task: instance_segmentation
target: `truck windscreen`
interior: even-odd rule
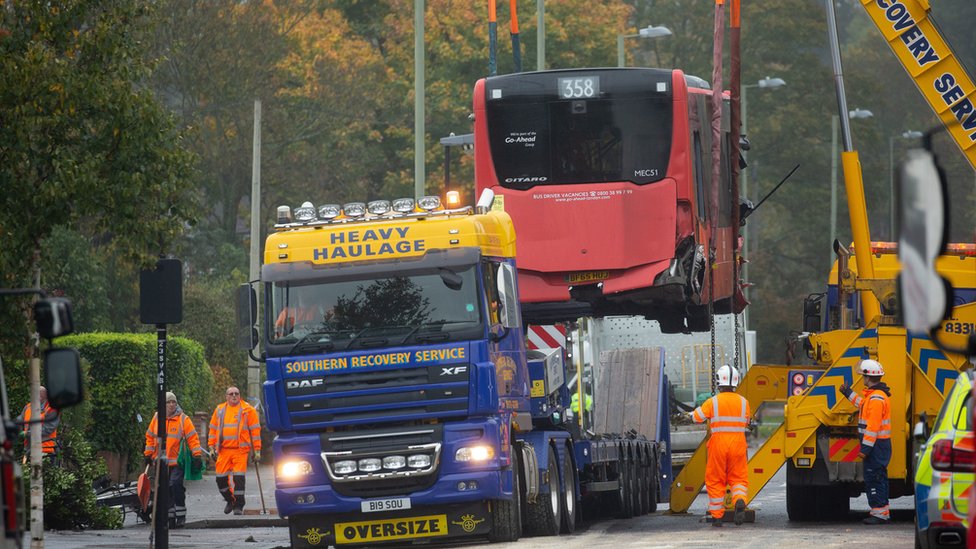
[[[395,276],[348,279],[326,282],[280,280],[273,283],[270,304],[273,322],[268,341],[274,346],[288,345],[287,354],[309,351],[302,348],[305,344],[327,351],[466,340],[482,337],[484,328],[482,308],[474,266],[460,268],[443,268],[417,271]]]

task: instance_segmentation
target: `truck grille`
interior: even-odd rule
[[[442,418],[466,414],[468,407],[468,372],[466,367],[437,367],[429,367],[334,375],[290,380],[285,390],[288,410],[294,427],[299,429],[331,424],[370,423],[393,416],[403,419]]]

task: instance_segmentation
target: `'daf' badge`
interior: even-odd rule
[[[473,532],[476,528],[478,524],[485,521],[485,519],[476,519],[473,514],[470,514],[461,516],[461,521],[452,521],[452,524],[460,526],[465,532],[469,533]]]

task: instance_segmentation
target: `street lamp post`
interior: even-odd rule
[[[665,26],[649,26],[640,29],[638,33],[632,34],[617,34],[617,67],[625,67],[624,43],[624,39],[629,38],[654,38],[668,36],[672,36],[672,31]]]
[[[889,198],[890,220],[890,237],[893,242],[896,238],[896,218],[895,205],[894,182],[894,162],[893,158],[894,152],[893,148],[894,140],[899,137],[903,139],[917,139],[923,136],[922,132],[914,130],[908,130],[900,134],[900,136],[889,136]]]
[[[837,212],[838,207],[837,200],[837,180],[838,148],[839,115],[832,115],[831,144],[831,193],[830,236],[829,244],[830,252],[830,259],[828,265],[832,265],[834,258],[833,243],[836,238]],[[849,119],[864,119],[873,117],[871,110],[856,108],[848,112]]]
[[[760,80],[755,84],[747,84],[741,86],[741,134],[747,137],[747,88],[766,88],[775,89],[786,85],[786,82],[781,78],[768,76]],[[741,192],[748,200],[748,166],[742,171],[741,184]],[[743,253],[748,258],[749,235],[748,224],[743,228]],[[746,261],[742,268],[742,278],[744,283],[748,283],[749,279],[748,272],[748,264]],[[749,311],[747,307],[743,314],[743,323],[747,331],[748,329]],[[747,298],[749,286],[746,285],[744,291]]]

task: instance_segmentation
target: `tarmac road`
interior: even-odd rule
[[[771,480],[749,507],[756,509],[756,522],[740,526],[728,525],[718,529],[701,522],[707,500],[703,494],[698,497],[687,514],[669,515],[666,504],[659,504],[657,513],[633,519],[604,519],[582,523],[573,536],[525,538],[510,544],[464,543],[464,548],[519,549],[548,549],[558,543],[560,549],[632,548],[668,548],[693,549],[698,547],[749,548],[809,547],[826,548],[852,545],[896,549],[914,547],[913,528],[913,503],[910,497],[891,501],[893,524],[885,526],[867,526],[860,523],[869,506],[863,496],[852,501],[852,511],[846,520],[828,523],[793,523],[787,519],[785,504],[785,468]],[[249,514],[239,517],[225,515],[211,475],[203,480],[188,484],[188,528],[169,532],[169,548],[208,548],[233,546],[237,549],[276,549],[289,547],[288,528],[276,515]],[[51,549],[123,548],[149,547],[149,526],[130,519],[121,531],[45,532],[45,546]],[[273,508],[271,468],[262,467],[266,503]],[[251,513],[260,512],[260,498],[250,497],[248,507]],[[249,477],[248,493],[257,497],[257,486]]]

